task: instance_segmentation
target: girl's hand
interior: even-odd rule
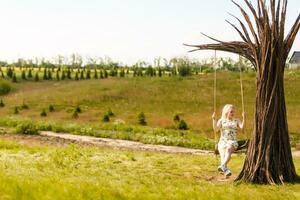
[[[242,114],[243,119],[245,119],[245,117],[246,113],[244,111]]]
[[[212,115],[212,119],[215,120],[215,111]]]

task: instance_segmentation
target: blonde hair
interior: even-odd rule
[[[222,111],[222,115],[221,119],[223,120],[227,119],[228,114],[232,109],[236,109],[235,108],[232,104],[228,104],[224,106]]]

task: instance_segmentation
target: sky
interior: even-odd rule
[[[227,13],[232,13],[237,16],[241,16],[230,0],[110,0],[0,0],[0,25],[0,60],[13,61],[20,57],[28,59],[38,57],[43,57],[51,59],[59,54],[66,56],[76,53],[80,54],[84,57],[103,57],[107,56],[118,62],[130,64],[143,60],[151,62],[158,57],[168,58],[183,56],[202,59],[212,57],[215,53],[211,51],[204,51],[192,53],[188,53],[189,48],[182,45],[183,43],[198,44],[212,42],[201,34],[202,32],[222,40],[240,40],[236,32],[224,20],[236,21]],[[289,0],[287,23],[287,29],[289,29],[300,12],[300,0]],[[292,51],[300,49],[300,32],[297,37]],[[218,52],[217,56],[231,56],[235,58],[232,54]],[[241,3],[242,0],[235,0]]]

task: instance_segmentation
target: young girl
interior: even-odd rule
[[[221,160],[221,164],[218,168],[218,172],[219,171],[223,173],[227,176],[231,176],[231,172],[228,168],[227,165],[231,158],[232,153],[238,148],[238,145],[236,137],[237,133],[237,129],[240,128],[242,129],[244,126],[245,113],[242,114],[243,119],[242,122],[238,119],[234,118],[235,113],[235,109],[233,105],[229,104],[225,105],[222,111],[222,117],[216,122],[215,118],[215,114],[214,112],[212,116],[213,122],[213,127],[215,131],[221,130],[221,136],[218,145],[218,149],[220,154]]]

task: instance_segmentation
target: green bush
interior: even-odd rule
[[[28,78],[32,78],[33,77],[32,74],[32,70],[30,69],[29,68],[28,75],[27,74]]]
[[[40,114],[41,117],[46,117],[47,115],[46,111],[45,110],[44,108]]]
[[[178,124],[178,129],[181,130],[188,130],[189,129],[187,124],[184,120],[180,120]]]
[[[75,75],[75,79],[76,81],[79,80],[78,72],[76,72]]]
[[[18,124],[16,128],[16,132],[20,134],[33,135],[37,135],[39,134],[38,131],[37,127],[31,122],[27,121],[26,122],[22,122]]]
[[[24,80],[26,80],[26,75],[25,70],[22,70],[21,78]]]
[[[13,83],[17,83],[17,78],[15,72],[12,77],[12,81]]]
[[[14,109],[14,114],[19,114],[19,110],[17,106],[15,106]]]
[[[0,101],[0,107],[5,107],[5,105],[2,99]]]
[[[21,104],[21,109],[25,110],[30,108],[29,107],[29,106],[23,102],[22,106]]]
[[[38,82],[39,80],[39,74],[40,73],[36,72],[35,77],[35,81]]]
[[[9,93],[12,89],[12,87],[10,83],[6,81],[2,80],[0,82],[0,95],[5,95]]]
[[[103,117],[102,121],[105,122],[109,122],[110,120],[110,118],[108,114],[105,114]]]
[[[138,114],[138,124],[143,125],[147,125],[145,114],[142,112]]]
[[[81,113],[82,111],[80,107],[78,105],[75,109],[75,110],[77,113]]]
[[[94,71],[94,79],[98,79],[98,73],[96,69]]]
[[[58,69],[56,72],[56,80],[59,81],[60,79],[60,71]]]
[[[72,114],[72,118],[77,119],[79,116],[78,111],[75,109]]]
[[[115,115],[114,114],[111,109],[110,107],[107,112],[107,115],[111,117]]]
[[[180,118],[179,114],[175,114],[173,118],[173,121],[176,123],[180,122]]]
[[[86,79],[90,79],[91,77],[91,73],[90,69],[88,69],[86,75]]]
[[[49,110],[50,112],[54,112],[55,110],[53,105],[49,105]]]

